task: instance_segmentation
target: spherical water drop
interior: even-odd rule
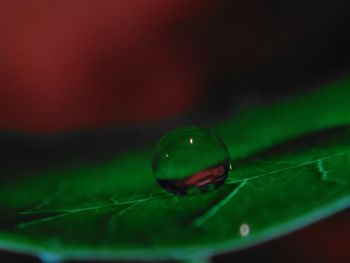
[[[205,192],[214,189],[223,184],[226,179],[231,168],[230,158],[229,153],[225,145],[219,137],[211,131],[195,127],[188,127],[184,128],[179,128],[172,131],[163,137],[158,144],[152,162],[152,168],[155,178],[162,187],[168,191],[177,194],[186,194],[194,192]]]

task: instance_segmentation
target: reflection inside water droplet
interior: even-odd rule
[[[158,183],[165,189],[171,192],[178,194],[185,194],[199,192],[207,192],[213,190],[225,182],[227,176],[230,169],[229,161],[225,161],[225,162],[203,170],[195,173],[192,175],[182,179],[157,179]]]

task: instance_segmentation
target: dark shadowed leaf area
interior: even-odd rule
[[[141,259],[184,259],[189,256],[201,258],[225,251],[237,250],[296,230],[348,207],[350,203],[350,125],[350,81],[342,81],[274,105],[243,110],[224,123],[211,128],[221,136],[227,145],[232,158],[232,170],[226,183],[218,190],[202,194],[175,196],[164,191],[158,186],[151,172],[151,160],[153,150],[151,146],[124,148],[106,140],[103,144],[111,147],[100,147],[94,138],[85,138],[85,144],[60,137],[39,137],[3,134],[0,141],[3,152],[0,181],[0,248],[60,259],[80,258]],[[135,133],[135,140],[141,140]]]

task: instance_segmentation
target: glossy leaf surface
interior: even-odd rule
[[[64,139],[50,138],[21,138],[17,152],[11,150],[4,155],[0,188],[0,247],[7,249],[62,258],[124,258],[128,259],[185,258],[191,255],[205,256],[228,250],[233,250],[279,236],[321,219],[349,206],[350,202],[350,130],[347,126],[350,122],[350,82],[345,81],[272,106],[244,110],[229,121],[212,128],[224,139],[232,158],[232,170],[224,186],[215,191],[204,194],[177,196],[164,192],[157,184],[151,172],[152,147],[111,153],[98,157],[90,157],[88,148],[75,152]],[[18,138],[4,135],[1,143],[10,149]]]

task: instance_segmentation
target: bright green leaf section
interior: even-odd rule
[[[83,160],[74,154],[64,162],[45,167],[30,167],[31,161],[17,168],[16,155],[7,157],[10,163],[2,173],[8,175],[0,178],[0,247],[42,255],[52,255],[59,258],[164,258],[180,258],[210,255],[221,251],[232,250],[251,245],[295,230],[347,207],[350,203],[350,130],[347,125],[350,121],[350,82],[344,81],[277,105],[256,108],[243,111],[231,120],[214,128],[226,143],[233,159],[233,169],[226,184],[218,190],[205,194],[176,197],[161,190],[153,179],[151,168],[152,149],[143,149],[113,154],[107,158]],[[66,148],[55,152],[50,158],[57,159],[68,153]],[[44,142],[50,148],[50,139]],[[44,157],[43,163],[48,163]]]

